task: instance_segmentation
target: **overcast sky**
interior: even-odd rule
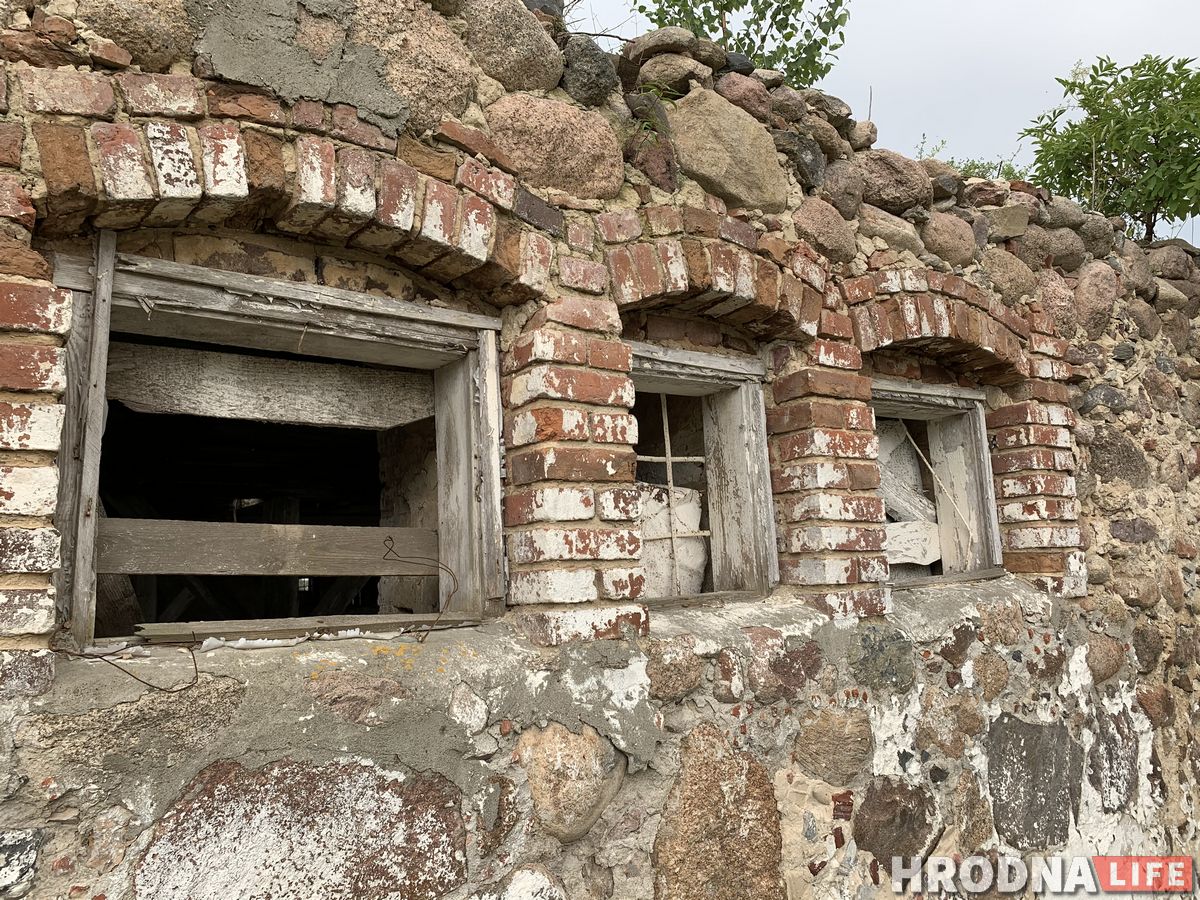
[[[1067,75],[1076,61],[1108,55],[1120,63],[1131,63],[1145,54],[1200,56],[1200,0],[895,0],[849,0],[850,17],[845,44],[831,73],[819,87],[849,103],[857,118],[866,118],[869,104],[879,131],[879,145],[911,156],[925,132],[930,141],[947,140],[946,156],[1005,158],[1018,150],[1018,133],[1037,115],[1061,101],[1061,89],[1053,78]],[[652,26],[631,16],[629,0],[583,0],[579,30],[617,30],[624,36],[637,35]],[[1032,153],[1026,145],[1017,160],[1027,162]]]

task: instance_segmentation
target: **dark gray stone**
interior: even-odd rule
[[[1073,813],[1077,812],[1082,768],[1082,753],[1064,724],[1043,725],[1024,722],[1006,712],[992,724],[987,740],[990,748],[989,779],[993,815],[998,835],[1010,845],[1021,850],[1047,849],[1065,843],[1068,838]]]
[[[754,61],[744,54],[736,52],[732,52],[726,51],[725,68],[730,71],[745,75],[750,75],[756,68]]]
[[[660,135],[669,135],[669,128],[665,105],[655,94],[648,92],[631,92],[624,95],[624,100],[634,118],[648,123],[653,131]]]
[[[836,127],[841,131],[851,124],[852,111],[849,105],[840,99],[814,89],[802,91],[806,101],[812,109]]]
[[[1109,714],[1102,711],[1098,714],[1096,738],[1088,754],[1088,779],[1100,796],[1102,808],[1107,812],[1114,812],[1125,808],[1136,795],[1138,770],[1138,739],[1131,719],[1127,710],[1122,709],[1119,713]]]
[[[900,691],[906,690],[912,685],[914,678],[913,646],[910,640],[897,629],[885,626],[871,625],[860,629],[858,642],[852,645],[849,652],[849,662],[854,675],[860,682],[877,689],[889,688]]]
[[[1133,409],[1135,405],[1133,399],[1128,392],[1107,384],[1098,384],[1089,389],[1083,396],[1079,409],[1079,413],[1086,414],[1098,407],[1103,406],[1116,413]]]
[[[1100,481],[1111,482],[1122,479],[1135,487],[1145,487],[1149,485],[1151,472],[1144,451],[1126,435],[1109,425],[1097,425],[1094,439],[1089,448],[1091,457],[1091,471]]]
[[[563,47],[564,63],[562,87],[577,102],[590,106],[598,106],[604,103],[610,94],[618,87],[619,81],[612,58],[589,37],[582,35],[572,35]]]
[[[826,158],[819,144],[811,137],[792,131],[775,130],[771,132],[776,150],[786,156],[798,180],[805,188],[818,187],[823,183],[826,169]]]
[[[1127,543],[1147,543],[1157,538],[1157,529],[1153,522],[1141,517],[1125,520],[1113,520],[1110,524],[1110,530],[1113,537]]]
[[[911,786],[901,780],[884,777],[872,781],[865,791],[854,815],[853,834],[859,849],[869,851],[878,859],[880,866],[891,873],[892,856],[910,857],[922,855],[930,838],[934,809],[933,799],[925,789]]]
[[[541,12],[561,19],[564,14],[564,4],[563,0],[523,0],[525,7],[531,11],[536,12]]]
[[[834,160],[826,165],[824,179],[818,195],[834,206],[845,220],[853,220],[857,215],[862,205],[864,185],[861,171],[849,160]]]
[[[1139,674],[1146,674],[1154,670],[1164,650],[1164,641],[1161,631],[1153,623],[1143,623],[1134,628],[1132,643],[1137,661]]]

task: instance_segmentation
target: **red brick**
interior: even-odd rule
[[[615,306],[612,301],[606,298],[586,298],[571,296],[564,296],[556,298],[539,309],[530,320],[526,327],[536,328],[547,322],[557,323],[584,330],[609,333],[620,330],[620,320]]]
[[[871,398],[871,382],[869,378],[844,372],[807,368],[777,379],[773,385],[773,395],[777,403],[782,403],[788,400],[814,395],[865,401]]]
[[[189,138],[189,128],[177,122],[148,122],[144,127],[150,162],[155,174],[158,195],[160,199],[151,216],[155,224],[175,224],[184,220],[202,196],[200,173]]]
[[[872,432],[814,428],[791,433],[778,438],[773,442],[774,454],[779,461],[786,462],[802,457],[825,456],[841,459],[874,459],[878,456],[879,440]]]
[[[627,209],[622,209],[598,214],[595,218],[597,227],[602,239],[609,243],[621,243],[633,240],[642,235],[642,227],[640,219],[636,211]]]
[[[591,439],[598,443],[615,444],[636,444],[638,437],[638,425],[635,417],[627,413],[592,413],[589,417]]]
[[[213,84],[207,87],[207,97],[210,116],[217,117],[243,119],[269,125],[283,125],[287,123],[287,114],[280,100],[268,93],[226,84]]]
[[[27,110],[34,112],[43,112],[105,118],[112,115],[116,108],[116,98],[109,78],[101,75],[65,69],[27,68],[19,70],[19,77],[23,90]]]
[[[200,83],[189,75],[122,73],[114,77],[125,100],[127,110],[131,115],[152,116],[163,116],[175,118],[199,118],[205,114],[205,103],[200,91]],[[214,109],[213,115],[227,115],[228,113]]]
[[[4,282],[0,286],[0,329],[19,331],[65,333],[69,326],[71,296],[69,292],[46,285]]]
[[[989,436],[989,440],[996,451],[1022,447],[1037,446],[1064,449],[1070,449],[1070,432],[1065,428],[1036,424],[1028,424],[996,429]]]
[[[1042,448],[1032,448],[1014,450],[992,455],[993,471],[999,474],[1030,470],[1072,471],[1075,467],[1074,455],[1068,450],[1054,450]]]
[[[345,104],[336,104],[332,107],[331,118],[330,135],[335,138],[389,154],[395,153],[397,149],[397,139],[386,135],[379,127],[360,118],[356,107]]]
[[[1074,477],[1056,472],[1041,471],[1027,474],[1008,475],[996,479],[996,495],[999,501],[1028,497],[1051,496],[1075,497],[1078,490]]]
[[[618,371],[630,371],[632,367],[632,350],[628,345],[618,340],[593,339],[588,340],[588,364],[593,367]]]
[[[862,353],[852,344],[819,339],[811,344],[809,351],[811,360],[817,364],[829,367],[853,370],[859,370],[862,366]]]
[[[93,64],[112,69],[123,69],[130,65],[133,59],[129,52],[112,41],[104,38],[95,38],[88,41],[88,52]]]
[[[539,229],[559,237],[565,236],[565,218],[562,212],[518,184],[512,210],[517,217]]]
[[[518,564],[527,564],[550,561],[637,559],[641,551],[641,538],[636,530],[606,530],[591,528],[540,528],[534,530],[511,533],[507,536],[509,557]]]
[[[55,225],[62,224],[61,232],[77,230],[85,216],[95,208],[98,192],[88,150],[84,129],[78,125],[41,121],[33,123],[33,132],[40,156],[42,170],[47,186],[47,206]]]
[[[785,531],[782,536],[785,552],[799,553],[812,552],[871,552],[883,550],[885,532],[883,528],[869,526],[821,525],[808,525]]]
[[[633,255],[629,247],[620,247],[608,251],[606,255],[607,264],[611,275],[614,298],[620,306],[626,306],[642,301],[641,285],[635,267]]]
[[[737,244],[751,251],[756,251],[758,247],[758,233],[749,223],[737,218],[723,215],[720,219],[718,234],[720,238]]]
[[[644,211],[649,232],[653,236],[661,236],[677,234],[683,231],[683,220],[679,210],[673,206],[667,205],[647,206]]]
[[[20,168],[21,162],[21,154],[24,141],[24,129],[19,123],[0,123],[0,167]]]
[[[719,236],[720,228],[720,216],[715,212],[701,208],[686,205],[680,209],[684,230],[687,234],[715,238]]]
[[[467,159],[459,168],[456,175],[456,184],[474,191],[503,209],[512,209],[515,197],[516,183],[513,177],[497,169],[492,169],[474,159]]]
[[[590,432],[587,414],[575,408],[551,407],[539,407],[506,414],[506,446],[513,447],[547,441],[582,441],[590,439]]]
[[[632,382],[624,373],[591,370],[586,368],[569,368],[544,363],[511,378],[506,386],[510,406],[516,407],[538,399],[563,400],[607,406],[632,407],[634,394]]]
[[[514,373],[535,362],[556,362],[580,365],[588,364],[589,358],[586,339],[578,334],[546,328],[538,328],[520,335],[513,343],[512,347],[503,357],[503,370],[505,374]]]
[[[300,99],[293,104],[291,111],[291,121],[295,128],[305,130],[321,130],[325,128],[326,112],[325,104],[319,101]]]
[[[463,150],[472,155],[481,155],[498,167],[515,175],[518,171],[513,160],[493,142],[489,136],[476,129],[451,120],[445,120],[438,125],[434,133],[435,138],[446,142]]]
[[[556,522],[590,520],[596,513],[596,500],[591,488],[577,487],[545,487],[522,490],[508,495],[503,501],[504,526],[512,527],[535,522]]]
[[[95,123],[90,129],[97,152],[97,168],[101,176],[106,198],[110,201],[146,204],[155,198],[155,187],[142,145],[138,129],[128,124]]]
[[[421,201],[420,176],[415,169],[398,160],[382,159],[379,165],[379,186],[374,221],[378,228],[369,239],[366,235],[360,235],[356,242],[387,248],[407,239],[414,230],[418,205]]]
[[[868,274],[844,281],[840,287],[843,297],[848,304],[857,304],[874,298],[876,293],[876,283],[874,277]]]
[[[575,257],[560,257],[558,262],[560,278],[562,286],[593,294],[604,294],[608,286],[608,270],[603,264]]]
[[[30,196],[24,188],[18,175],[10,173],[0,173],[0,219],[6,219],[17,223],[27,229],[33,229],[36,218],[36,213]]]
[[[0,230],[0,274],[14,275],[35,280],[50,280],[52,272],[51,267],[43,255],[29,246],[28,237],[24,240]]]
[[[568,221],[566,227],[566,240],[571,249],[589,253],[593,250],[595,230],[592,218],[574,218]]]
[[[858,402],[819,400],[806,400],[793,402],[767,410],[767,425],[769,433],[776,434],[791,432],[810,427],[874,431],[875,418],[873,411],[868,405]]]
[[[6,342],[0,348],[0,389],[16,391],[43,391],[60,393],[65,389],[64,353],[61,348],[36,344]]]
[[[542,481],[601,482],[633,482],[636,462],[633,447],[558,446],[551,448],[531,448],[508,455],[508,479],[511,484],[525,484]]]

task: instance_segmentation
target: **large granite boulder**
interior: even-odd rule
[[[579,109],[567,103],[520,94],[509,94],[487,108],[486,115],[495,143],[512,159],[527,184],[534,187],[554,188],[579,197],[608,199],[617,196],[624,179],[624,166],[621,146],[607,121],[599,113]]]
[[[824,177],[818,195],[835,207],[845,220],[851,220],[856,217],[862,205],[864,185],[861,171],[850,160],[836,160],[826,165]]]
[[[914,226],[906,220],[890,214],[864,201],[859,212],[860,225],[859,234],[865,237],[877,237],[884,241],[890,248],[899,251],[908,251],[917,257],[925,252],[924,245]]]
[[[655,896],[675,900],[783,900],[787,896],[781,874],[782,856],[781,820],[771,780],[766,768],[749,753],[736,751],[714,725],[702,723],[684,738],[680,752],[679,772],[663,810],[652,857],[657,876]]]
[[[836,209],[828,203],[818,198],[809,198],[793,214],[797,235],[811,244],[820,252],[834,262],[847,262],[853,259],[857,251],[854,232]]]
[[[1080,271],[1075,293],[1078,321],[1085,329],[1089,338],[1094,340],[1105,332],[1113,312],[1119,290],[1119,282],[1115,271],[1104,262],[1093,260],[1085,265]]]
[[[563,73],[563,58],[557,47],[533,14],[518,0],[463,0],[461,15],[467,24],[464,38],[476,61],[485,73],[498,81],[511,91],[551,90],[558,85]]]
[[[933,211],[921,231],[922,240],[927,250],[952,265],[964,267],[973,261],[976,248],[974,232],[968,223],[954,215]]]
[[[862,170],[865,184],[864,201],[891,213],[899,214],[914,207],[930,207],[933,197],[933,189],[930,177],[921,164],[889,150],[873,149],[856,155],[855,160]]]
[[[1033,296],[1037,289],[1037,278],[1029,267],[1014,255],[998,247],[990,247],[983,255],[981,266],[991,279],[995,289],[999,292],[1004,303],[1011,306],[1025,296]]]
[[[788,179],[777,159],[775,145],[769,133],[750,115],[711,90],[695,90],[668,108],[667,114],[681,169],[707,190],[734,206],[773,212],[782,211],[787,203]]]

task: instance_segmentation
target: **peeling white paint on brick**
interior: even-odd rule
[[[42,516],[52,515],[56,507],[58,486],[58,470],[56,466],[20,467],[0,466],[0,513],[19,515]]]

